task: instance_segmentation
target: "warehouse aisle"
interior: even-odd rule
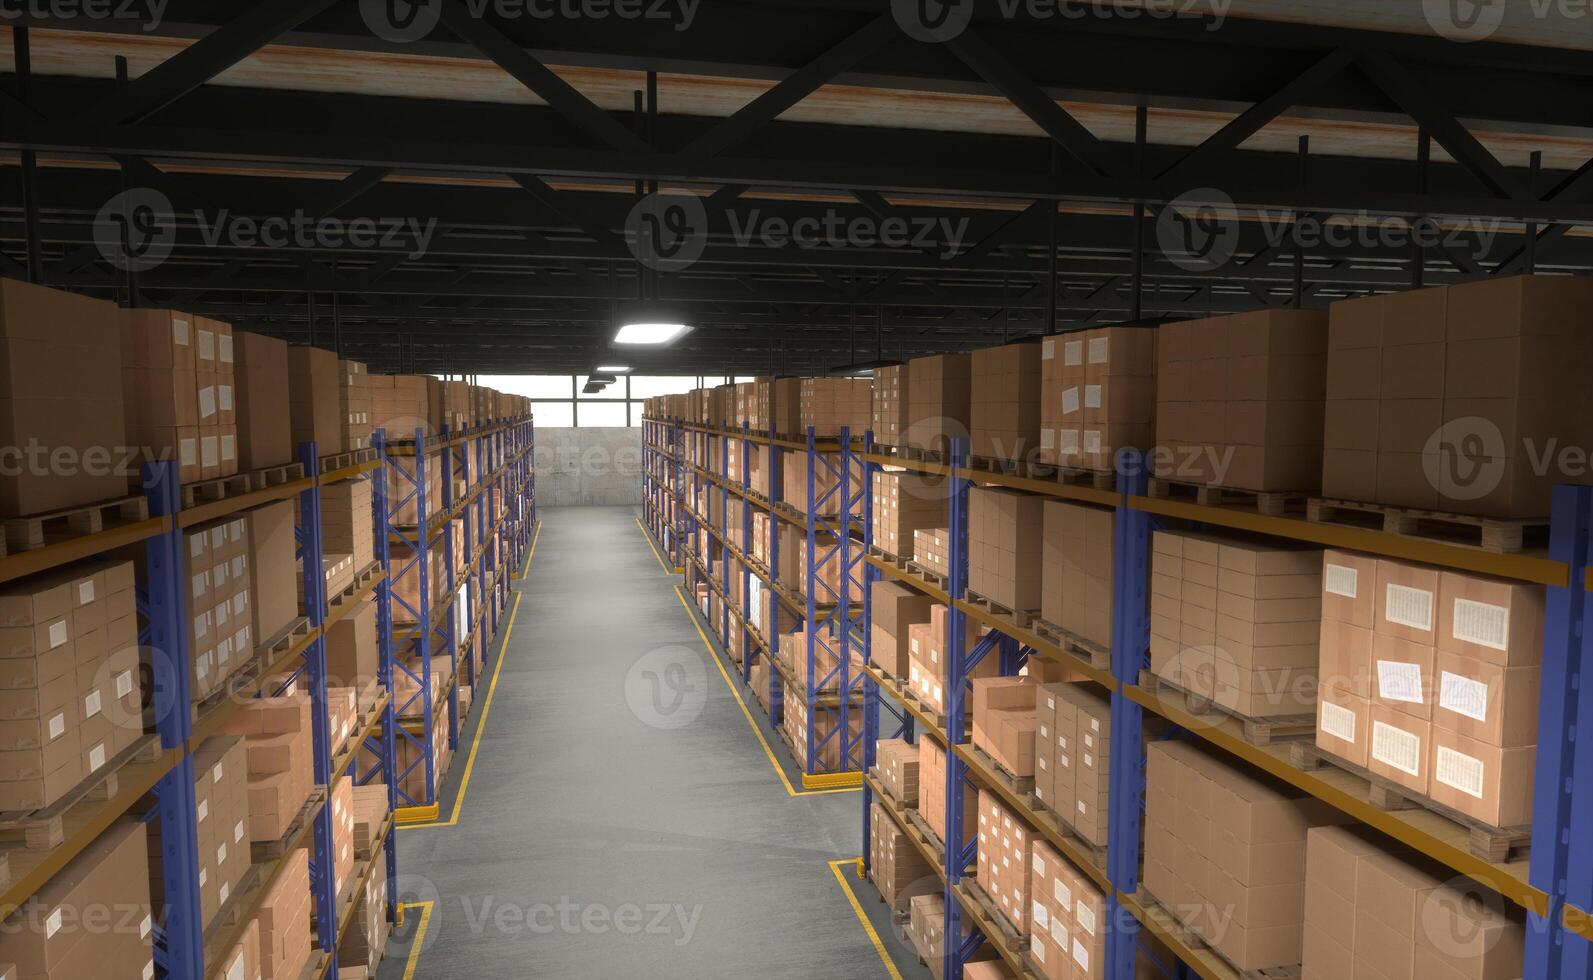
[[[664,573],[629,507],[547,509],[458,825],[406,830],[400,836],[401,891],[407,901],[436,900],[414,976],[417,980],[685,978],[868,978],[890,976],[829,865],[860,853],[860,796],[854,793],[791,797],[706,650],[674,587],[679,577]],[[382,980],[403,979],[407,950],[393,950],[380,973]],[[854,877],[853,886],[870,906],[878,898]],[[444,796],[444,820],[454,799]]]

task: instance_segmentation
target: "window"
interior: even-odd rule
[[[622,401],[613,401],[609,402],[581,402],[578,407],[578,422],[581,427],[627,427],[627,404]]]
[[[631,398],[642,399],[671,394],[683,394],[697,387],[697,379],[692,376],[639,376],[631,378]]]
[[[559,428],[572,427],[574,423],[574,403],[570,401],[559,402],[535,401],[531,404],[536,426],[540,428]]]
[[[642,424],[643,400],[657,395],[683,393],[698,386],[696,377],[658,377],[634,378],[624,375],[598,393],[589,395],[582,392],[588,376],[552,376],[480,376],[479,383],[507,393],[530,397],[536,424],[544,428],[583,427],[638,427]]]
[[[480,384],[508,394],[529,397],[533,399],[569,399],[572,395],[572,380],[570,376],[556,375],[558,376],[482,376],[478,379]]]

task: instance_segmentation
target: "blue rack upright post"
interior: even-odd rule
[[[404,489],[396,500],[389,497],[383,523],[393,542],[407,547],[411,553],[395,570],[389,557],[387,580],[390,586],[413,571],[418,585],[417,599],[413,604],[389,588],[391,610],[401,610],[413,628],[407,631],[401,645],[389,638],[389,662],[395,667],[393,721],[390,727],[408,748],[413,761],[400,770],[395,763],[390,779],[397,793],[396,819],[403,823],[435,819],[437,809],[436,776],[431,750],[433,714],[430,586],[427,557],[429,518],[426,495],[426,444],[424,430],[415,430],[412,456],[390,445],[381,430],[372,439],[392,483]],[[422,771],[424,789],[419,800],[401,786],[416,770]],[[420,738],[407,730],[402,720],[417,712],[424,723]],[[400,703],[396,695],[399,678],[407,678],[415,693]],[[414,507],[415,523],[413,533],[398,518],[407,506]],[[400,655],[412,648],[416,657],[414,668]],[[387,628],[390,635],[394,627],[390,611]],[[402,460],[410,459],[407,469]]]

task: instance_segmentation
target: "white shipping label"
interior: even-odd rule
[[[92,603],[95,598],[95,589],[93,580],[78,583],[78,600],[80,605],[86,605]]]
[[[1032,865],[1034,873],[1043,877],[1046,873],[1046,867],[1043,856],[1039,854],[1035,854],[1032,859]]]
[[[200,886],[202,887],[206,885],[208,881],[208,871],[202,867],[199,872],[198,878]]]
[[[1052,339],[1047,339],[1042,342],[1042,360],[1049,360],[1054,358],[1055,354],[1055,341]]]
[[[188,320],[173,318],[171,322],[172,324],[173,340],[175,345],[180,346],[186,346],[190,345]]]
[[[220,441],[221,451],[221,457],[224,462],[230,462],[236,458],[236,436],[229,434],[222,436]]]
[[[207,468],[219,466],[219,440],[215,437],[201,437],[200,446],[201,465]]]
[[[1472,678],[1443,671],[1441,675],[1438,698],[1438,706],[1481,723],[1487,721],[1488,699],[1488,685]]]
[[[1506,607],[1464,599],[1456,599],[1453,608],[1452,634],[1455,639],[1503,651],[1507,650],[1509,630],[1509,611]]]
[[[132,691],[132,674],[131,670],[126,670],[117,675],[115,679],[115,687],[116,695],[118,699],[128,696]]]
[[[217,849],[217,862],[218,866],[225,865],[227,857],[228,851],[226,844],[222,842]]]
[[[197,331],[198,341],[198,355],[201,360],[215,360],[215,335],[213,331],[201,329]]]
[[[1429,591],[1390,583],[1386,590],[1385,616],[1391,622],[1421,631],[1431,631],[1433,627],[1433,594]]]
[[[1089,453],[1098,453],[1102,451],[1102,442],[1100,430],[1085,430],[1083,446],[1084,452]]]
[[[1031,954],[1036,963],[1043,965],[1045,962],[1045,944],[1041,943],[1032,943],[1030,947]],[[1043,913],[1043,908],[1037,903],[1035,903],[1035,908],[1037,912]]]
[[[1046,428],[1041,430],[1040,436],[1041,448],[1050,450],[1055,448],[1055,430],[1050,428]]]
[[[1082,341],[1075,340],[1064,342],[1064,365],[1069,366],[1079,366],[1083,364],[1084,350],[1084,345]]]
[[[211,771],[213,783],[218,784],[222,782],[225,776],[225,771],[222,763],[217,763]]]
[[[103,766],[106,760],[106,749],[103,742],[94,746],[88,754],[89,770],[93,771]]]
[[[1321,701],[1321,709],[1320,727],[1323,732],[1341,740],[1352,744],[1356,742],[1356,716],[1354,710],[1326,701]]]
[[[197,806],[196,815],[196,822],[201,823],[208,817],[209,811],[208,800],[200,800]]]
[[[101,696],[100,691],[96,689],[84,697],[84,715],[85,719],[91,718],[100,713],[101,707]]]
[[[140,939],[147,938],[150,934],[152,930],[152,917],[147,915],[141,920],[140,927]]]
[[[222,385],[218,387],[218,403],[221,411],[229,411],[233,410],[233,387],[228,385]]]
[[[233,350],[233,336],[229,334],[225,334],[218,337],[219,347],[219,358],[222,363],[234,363]]]
[[[1379,660],[1376,665],[1379,685],[1379,694],[1383,699],[1397,702],[1419,704],[1424,703],[1419,665],[1405,662]]]
[[[1080,406],[1080,392],[1078,387],[1071,387],[1064,390],[1062,394],[1062,411],[1064,415],[1071,414],[1078,411]]]
[[[1352,567],[1329,563],[1325,565],[1324,576],[1324,589],[1329,593],[1352,599],[1358,596],[1358,570]]]
[[[216,413],[216,390],[214,386],[206,386],[199,389],[198,394],[198,407],[201,420],[207,419]]]
[[[1109,359],[1109,337],[1099,337],[1088,340],[1088,364],[1106,364]]]
[[[49,739],[52,741],[62,736],[66,726],[65,717],[64,713],[60,713],[50,719],[49,726]]]
[[[1436,781],[1479,799],[1483,799],[1485,770],[1483,761],[1443,746],[1437,748],[1433,777]]]
[[[238,958],[227,971],[226,980],[244,980],[246,964],[244,958],[241,954]]]
[[[1084,406],[1087,408],[1100,408],[1102,401],[1102,386],[1098,385],[1086,385],[1084,389]]]
[[[153,980],[154,974],[154,965],[152,960],[151,962],[145,965],[142,974],[142,980]]]
[[[219,902],[224,904],[230,896],[230,884],[223,882],[219,890]]]
[[[1034,924],[1037,928],[1044,930],[1049,928],[1049,915],[1044,905],[1037,900],[1032,903],[1032,912],[1031,917]]]
[[[1053,917],[1050,924],[1050,934],[1060,949],[1067,949],[1070,945],[1070,934],[1065,920],[1060,917]]]
[[[1088,974],[1090,968],[1089,964],[1090,960],[1088,948],[1082,944],[1079,940],[1074,939],[1072,948],[1074,961]]]
[[[235,824],[234,833],[234,843],[235,845],[241,842],[246,831],[245,821],[241,820]]]
[[[1092,935],[1096,933],[1096,919],[1093,909],[1081,899],[1076,905],[1074,920],[1078,927]]]
[[[53,910],[45,922],[45,933],[47,939],[52,938],[62,928],[63,922],[63,910],[60,908]]]
[[[1413,776],[1420,776],[1421,740],[1417,735],[1382,722],[1374,722],[1372,728],[1371,746],[1370,751],[1373,759]]]
[[[1080,430],[1074,429],[1064,429],[1059,432],[1060,440],[1057,452],[1066,453],[1077,453],[1079,449]]]
[[[51,624],[48,631],[49,649],[54,649],[66,643],[69,635],[66,621],[62,620]]]

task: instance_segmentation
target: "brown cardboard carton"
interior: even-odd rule
[[[252,560],[247,590],[252,633],[258,643],[267,643],[300,614],[294,588],[297,570],[294,507],[293,502],[281,501],[252,509],[245,513],[248,554]]]
[[[971,358],[966,353],[913,359],[908,365],[909,389],[909,424],[904,435],[905,445],[911,448],[940,453],[949,453],[951,440],[968,438],[970,408]]]
[[[245,472],[286,464],[293,461],[294,447],[287,401],[289,390],[288,347],[284,341],[241,331],[234,335],[237,411],[238,467]]]
[[[1497,746],[1511,748],[1532,745],[1537,742],[1541,676],[1539,667],[1504,667],[1440,649],[1435,658],[1435,697],[1433,720],[1435,726]]]
[[[1374,627],[1376,612],[1376,580],[1377,558],[1333,549],[1323,551],[1323,606],[1322,615],[1324,620],[1334,620],[1369,630]]]
[[[1420,793],[1428,793],[1430,781],[1430,756],[1431,723],[1385,705],[1372,703],[1369,714],[1370,724],[1367,768],[1373,773]]]
[[[1434,669],[1435,650],[1430,646],[1383,634],[1373,636],[1372,663],[1373,702],[1424,720],[1431,720],[1435,693]]]
[[[970,413],[971,453],[976,456],[997,459],[1027,460],[1039,447],[1041,396],[1041,346],[1033,343],[1020,343],[974,351],[971,361]]]
[[[1441,574],[1439,584],[1437,644],[1442,650],[1458,653],[1500,666],[1532,666],[1540,663],[1543,638],[1543,623],[1545,592],[1542,587],[1515,583],[1457,572],[1446,571]]]
[[[1432,730],[1430,764],[1431,781],[1429,793],[1434,800],[1495,827],[1522,827],[1531,823],[1536,750],[1532,745],[1502,748],[1434,726]]]
[[[311,347],[291,347],[288,352],[289,376],[288,398],[291,437],[295,446],[308,442],[315,442],[321,455],[327,455],[343,451],[338,382],[339,378],[338,359],[333,352]]]
[[[1319,688],[1338,690],[1368,700],[1372,695],[1374,633],[1369,629],[1356,626],[1324,616],[1321,626]]]
[[[1438,570],[1387,559],[1379,559],[1377,563],[1376,619],[1375,632],[1430,646],[1436,646],[1438,635],[1436,626],[1439,580]]]

